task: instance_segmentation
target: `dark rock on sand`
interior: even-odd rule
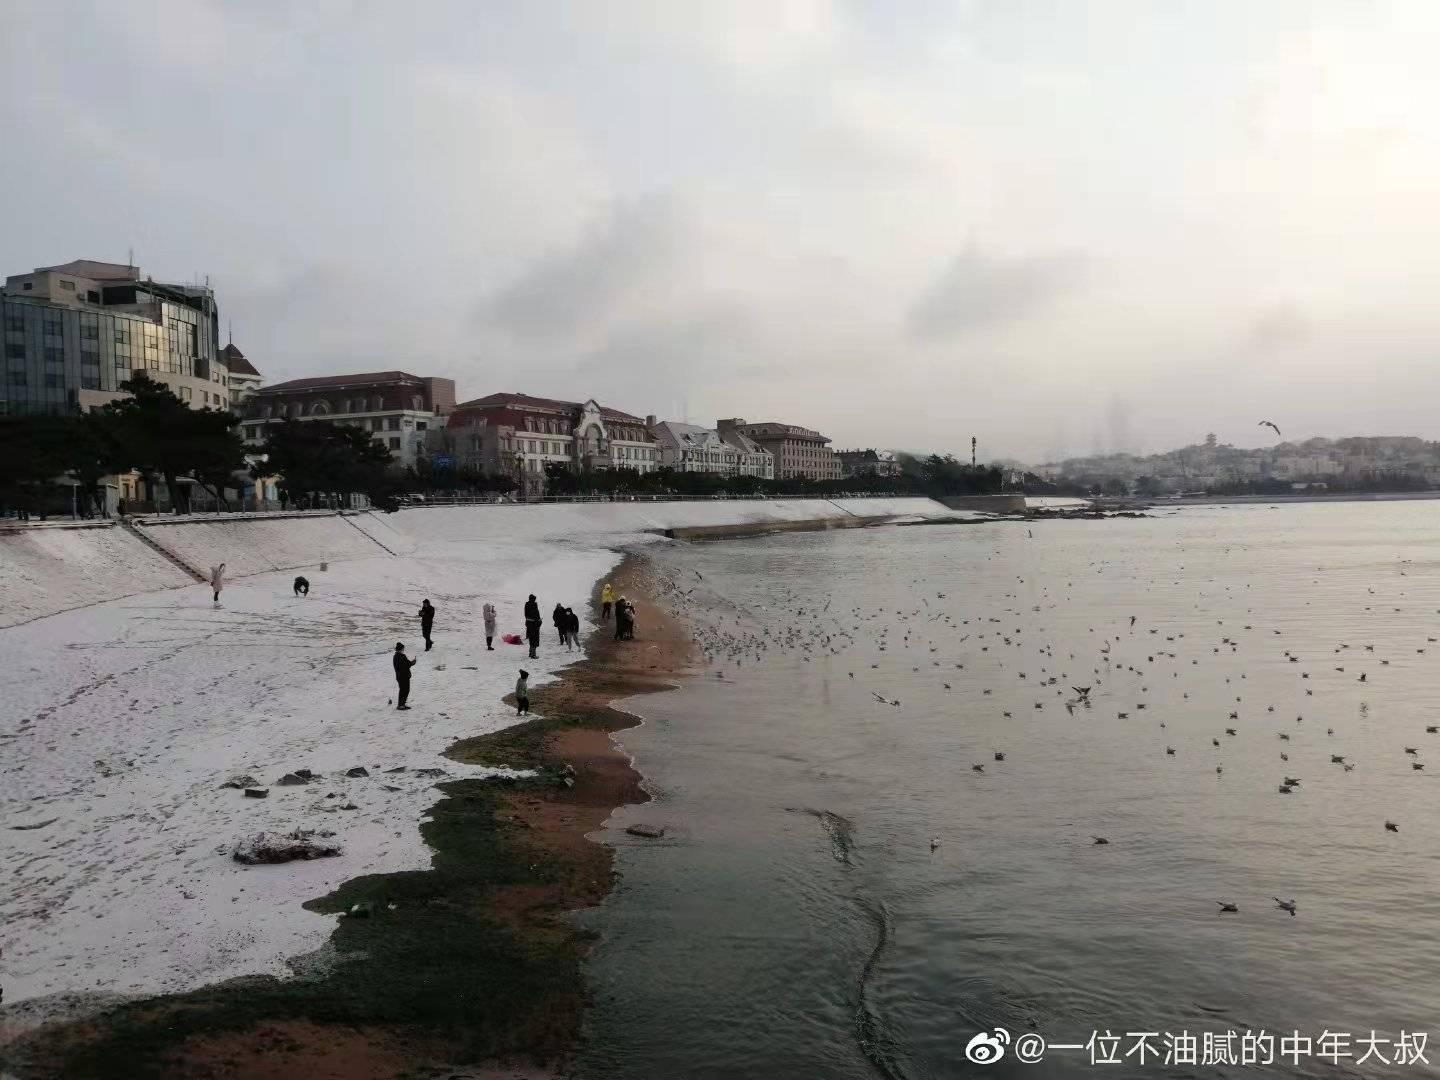
[[[296,830],[288,834],[268,832],[257,833],[238,842],[232,853],[233,860],[247,864],[270,864],[287,862],[298,859],[309,860],[323,857],[338,856],[342,850],[340,845],[331,840],[317,839],[313,830]]]

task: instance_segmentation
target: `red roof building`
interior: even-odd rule
[[[425,447],[427,435],[455,406],[455,386],[452,379],[416,376],[399,370],[295,379],[257,389],[244,402],[242,435],[249,446],[263,445],[265,424],[285,419],[324,421],[355,426],[370,431],[393,452],[401,465],[413,466]]]
[[[520,482],[526,495],[543,494],[545,465],[557,462],[579,469],[628,468],[647,473],[659,468],[659,448],[640,417],[598,404],[593,399],[582,403],[537,397],[518,393],[497,393],[458,404],[449,415],[442,439],[431,438],[454,463],[486,473],[508,475]]]

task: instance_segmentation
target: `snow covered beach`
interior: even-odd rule
[[[142,593],[0,629],[7,713],[0,731],[1,862],[9,887],[0,898],[0,982],[7,1004],[62,993],[144,994],[174,992],[245,974],[288,974],[287,961],[323,946],[335,922],[300,905],[360,875],[427,869],[430,855],[416,827],[443,780],[486,774],[440,756],[453,742],[512,724],[513,711],[501,702],[523,665],[541,685],[579,654],[558,650],[548,624],[538,662],[514,646],[485,650],[479,607],[488,599],[500,610],[500,632],[519,632],[523,598],[534,591],[545,614],[558,601],[575,608],[589,630],[588,596],[626,544],[656,539],[645,530],[855,515],[879,517],[944,512],[926,500],[860,500],[846,504],[798,501],[427,509],[342,526],[385,533],[374,555],[331,563],[327,572],[297,561],[315,549],[282,550],[285,521],[273,521],[261,537],[236,538],[250,523],[176,532],[176,548],[191,565],[224,560],[231,546],[255,548],[247,566],[287,566],[234,580],[217,611],[200,584]],[[274,866],[243,866],[229,858],[235,842],[259,830],[333,830],[341,856]],[[409,713],[394,712],[389,653],[397,639],[418,657]],[[435,649],[422,653],[415,610],[426,596],[436,605]],[[235,774],[249,774],[271,790],[263,800],[220,785]],[[320,778],[304,786],[276,786],[278,777],[305,767]],[[312,586],[309,598],[292,596],[293,568],[303,565]],[[359,765],[369,776],[343,775]]]

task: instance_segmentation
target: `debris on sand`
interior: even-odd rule
[[[664,837],[665,831],[663,826],[639,823],[627,827],[626,832],[631,835],[648,839],[658,839]]]
[[[229,788],[236,789],[242,789],[258,787],[260,783],[257,779],[248,774],[236,774],[225,781],[219,786],[223,789]]]
[[[342,850],[341,845],[333,840],[318,838],[314,830],[297,829],[287,834],[268,832],[257,833],[238,842],[232,853],[234,860],[246,864],[268,864],[281,863],[299,859],[307,860],[340,855]]]

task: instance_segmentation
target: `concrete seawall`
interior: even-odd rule
[[[193,583],[191,577],[129,532],[111,522],[54,524],[0,529],[0,626],[14,625],[75,608],[145,592],[174,588]]]
[[[1011,513],[1022,512],[1027,509],[1026,497],[1022,494],[999,494],[995,495],[946,496],[936,500],[947,508],[953,510],[975,511],[995,513]]]

